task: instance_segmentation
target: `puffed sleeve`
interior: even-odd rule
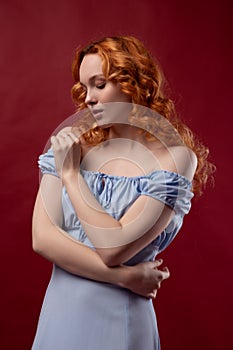
[[[185,177],[176,173],[168,171],[163,170],[159,170],[150,174],[149,176],[141,178],[139,188],[140,194],[150,196],[161,201],[170,207],[174,210],[176,214],[183,216],[188,213],[191,207],[191,200],[193,196],[192,185],[190,181]]]
[[[44,174],[50,174],[59,177],[58,173],[56,171],[54,157],[53,150],[50,148],[47,152],[39,156],[38,165],[43,175]]]

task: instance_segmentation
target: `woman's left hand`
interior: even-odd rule
[[[126,276],[127,276],[122,285],[125,288],[129,289],[135,293],[143,296],[149,298],[155,299],[157,292],[157,290],[161,287],[161,283],[166,279],[170,278],[170,273],[167,267],[165,267],[161,270],[159,268],[163,262],[162,259],[153,261],[143,262],[133,266],[124,266],[125,270],[128,272]]]
[[[63,181],[68,177],[76,175],[79,170],[80,165],[81,153],[81,149],[79,140],[76,136],[71,130],[71,128],[66,128],[56,135],[51,137],[51,142],[54,155],[56,170],[58,174]]]

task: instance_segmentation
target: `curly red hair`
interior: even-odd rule
[[[159,64],[154,59],[139,40],[131,36],[118,36],[116,37],[107,37],[93,43],[82,49],[77,49],[75,57],[72,66],[72,71],[75,84],[72,88],[71,92],[73,100],[79,109],[83,109],[87,107],[85,103],[85,91],[79,81],[79,69],[83,59],[86,54],[98,53],[102,59],[102,65],[103,73],[109,81],[120,84],[122,91],[131,98],[134,103],[140,105],[145,106],[165,117],[175,128],[178,132],[186,146],[193,150],[196,155],[198,160],[198,164],[193,181],[193,189],[199,196],[202,192],[202,188],[206,185],[209,176],[213,181],[212,175],[216,167],[208,160],[209,149],[204,146],[187,126],[182,121],[176,113],[173,101],[165,95],[166,89],[166,82]],[[106,130],[96,127],[89,131],[85,136],[85,140],[93,144],[100,142],[106,138]]]

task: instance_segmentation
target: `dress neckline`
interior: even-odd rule
[[[131,180],[138,179],[149,178],[155,174],[165,174],[174,176],[178,177],[182,179],[186,182],[191,186],[192,186],[192,183],[187,177],[176,172],[162,169],[157,169],[153,170],[147,174],[143,175],[131,176],[117,175],[104,173],[99,171],[93,171],[89,170],[81,169],[81,172],[86,173],[92,174],[103,177],[110,178],[121,178]]]

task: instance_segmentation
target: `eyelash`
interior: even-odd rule
[[[106,85],[106,83],[103,83],[96,86],[98,89],[104,89]]]
[[[104,89],[106,85],[106,82],[103,83],[99,84],[96,85],[97,90],[98,89]],[[86,95],[87,92],[86,88],[83,87],[83,91]]]

